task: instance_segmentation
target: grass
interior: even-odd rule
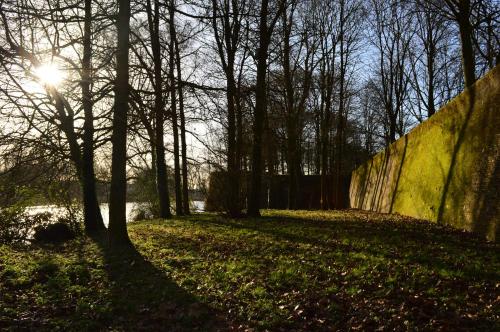
[[[246,330],[269,331],[376,330],[466,330],[489,331],[500,329],[500,245],[483,242],[470,234],[403,217],[352,211],[331,212],[287,211],[266,211],[261,219],[229,219],[213,214],[198,214],[169,221],[149,221],[129,224],[129,232],[136,249],[124,252],[111,252],[103,242],[82,238],[60,246],[0,247],[0,330],[166,330],[173,331]]]

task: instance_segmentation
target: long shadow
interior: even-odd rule
[[[500,164],[498,158],[494,162],[493,174],[490,177],[484,176],[480,179],[481,182],[480,187],[483,192],[483,197],[478,198],[476,201],[476,209],[478,212],[473,225],[473,231],[479,234],[486,234],[491,232],[490,236],[494,237],[492,240],[500,241],[500,224],[499,217],[500,213],[499,208],[499,192],[498,192],[500,181]],[[489,180],[489,183],[483,183]]]
[[[402,172],[403,167],[406,157],[408,142],[408,135],[404,135],[404,147],[403,152],[399,166],[398,174],[396,180],[395,186],[392,192],[393,192],[391,200],[390,208],[389,209],[389,213],[392,213],[395,200],[395,199],[397,195],[399,184]]]
[[[382,167],[378,176],[377,175],[377,179],[373,194],[370,210],[375,211],[380,211],[380,203],[382,195],[382,185],[386,176],[387,169],[391,155],[391,146],[390,146],[388,147],[387,147],[384,153],[384,159]]]
[[[499,203],[500,199],[498,190],[500,185],[500,145],[498,130],[500,123],[500,116],[498,112],[498,106],[500,102],[500,93],[497,92],[495,97],[488,99],[486,97],[482,112],[478,115],[480,120],[476,126],[482,131],[482,135],[485,139],[481,141],[481,154],[477,163],[475,163],[475,170],[474,175],[478,182],[473,184],[475,191],[472,214],[473,214],[473,221],[472,228],[474,232],[481,234],[494,241],[500,239],[500,230]],[[497,83],[496,90],[500,89]]]
[[[230,329],[225,317],[220,311],[210,307],[192,294],[181,288],[140,254],[134,247],[112,250],[103,235],[90,240],[84,238],[71,241],[67,246],[39,244],[23,249],[26,254],[37,248],[31,258],[32,274],[23,287],[13,284],[1,290],[22,294],[24,298],[14,301],[11,306],[18,311],[7,315],[0,309],[0,330],[17,331],[51,331],[56,330],[87,331],[226,331]],[[55,253],[67,253],[68,261],[56,257]],[[91,241],[97,242],[98,250],[92,248]],[[0,292],[0,306],[4,303]],[[100,257],[104,258],[102,267]],[[39,303],[40,299],[44,299],[43,303]]]
[[[443,218],[445,207],[446,202],[452,179],[455,174],[458,154],[462,145],[464,141],[466,131],[469,125],[469,121],[472,115],[474,108],[475,102],[476,86],[474,85],[467,89],[468,95],[468,108],[462,125],[458,133],[458,137],[456,142],[453,147],[452,156],[449,169],[446,178],[438,210],[437,219],[437,223],[443,223]],[[453,208],[458,208],[454,206]]]
[[[397,231],[407,239],[416,239],[424,244],[434,242],[437,237],[446,237],[447,243],[462,249],[475,249],[484,245],[485,249],[490,245],[472,233],[465,233],[460,230],[449,227],[436,227],[431,222],[409,218],[404,223],[389,220],[369,221],[364,218],[347,220],[340,218],[329,220],[318,220],[287,216],[262,216],[256,221],[227,219],[223,216],[216,219],[206,219],[202,222],[238,229],[246,229],[275,236],[286,240],[300,242],[308,244],[316,244],[319,237],[325,236],[330,231],[333,237],[338,237],[339,232],[347,232],[351,238],[370,241],[379,236],[388,240],[387,245],[392,245],[390,238],[400,239],[392,235]],[[289,227],[301,230],[301,233],[318,234],[318,237],[293,234],[282,231]],[[464,243],[464,238],[471,241]]]
[[[92,238],[99,246],[104,256],[107,271],[111,287],[110,300],[113,308],[111,319],[109,323],[113,330],[185,331],[223,331],[228,329],[220,313],[180,287],[139,253],[134,246],[113,249],[109,247],[106,236],[100,236]]]
[[[302,243],[321,247],[326,250],[331,249],[347,252],[365,252],[377,256],[392,256],[394,251],[407,251],[406,258],[435,270],[446,268],[453,270],[457,267],[436,256],[432,251],[441,246],[440,242],[444,240],[453,251],[462,252],[466,249],[480,251],[486,256],[493,257],[498,255],[498,246],[486,243],[476,236],[458,231],[450,228],[433,230],[431,223],[420,221],[407,221],[408,224],[386,221],[368,222],[364,220],[335,221],[313,220],[290,217],[274,217],[260,217],[257,223],[244,220],[236,221],[220,218],[203,221],[211,224],[238,229],[255,231],[272,236],[277,239],[297,243]],[[463,266],[462,270],[466,275],[478,277],[481,272],[475,266]],[[294,229],[300,229],[302,234],[294,234],[283,230],[288,228],[292,233]],[[373,245],[359,247],[354,244],[358,243],[372,243]],[[349,239],[351,244],[342,243],[343,239]],[[338,236],[339,230],[344,233],[342,237]],[[332,237],[324,238],[330,232]],[[483,275],[484,278],[492,278],[488,275]],[[348,233],[347,238],[343,236]]]
[[[356,200],[356,208],[363,209],[367,192],[369,182],[371,178],[371,176],[373,165],[373,156],[371,160],[370,158],[370,164],[369,168],[367,172],[363,174],[364,178],[363,179],[360,183],[362,184],[362,187],[360,191],[359,189],[357,195]]]

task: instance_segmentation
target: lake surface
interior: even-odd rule
[[[32,206],[27,208],[27,212],[30,214],[34,214],[46,212],[50,212],[55,216],[61,216],[65,214],[65,208],[54,205],[40,205],[38,206]],[[126,208],[127,222],[131,221],[134,216],[134,212],[140,205],[141,203],[133,202],[126,203]],[[109,222],[109,207],[107,203],[105,203],[100,205],[102,215],[104,223],[107,226]],[[203,201],[192,201],[193,212],[204,212],[205,202]]]

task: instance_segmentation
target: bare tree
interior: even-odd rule
[[[30,127],[34,125],[33,118],[37,112],[47,122],[56,125],[64,135],[69,148],[69,157],[75,166],[77,177],[81,185],[83,194],[84,218],[85,229],[90,234],[101,231],[105,229],[100,211],[96,193],[96,183],[94,171],[94,151],[95,147],[94,134],[94,123],[92,85],[91,64],[92,50],[91,46],[92,16],[92,1],[85,1],[83,23],[83,57],[80,65],[62,55],[61,50],[73,42],[66,40],[61,43],[60,37],[51,43],[53,55],[70,64],[80,74],[81,97],[77,106],[82,107],[84,114],[82,143],[79,142],[79,133],[75,125],[77,115],[71,101],[54,84],[45,84],[45,90],[49,99],[49,107],[53,106],[56,112],[51,118],[44,114],[44,110],[37,104],[35,95],[22,87],[21,83],[13,76],[13,67],[7,68],[3,62],[8,75],[34,108],[35,113],[26,117]],[[6,12],[14,12],[5,6],[6,11],[1,13],[2,22],[5,32],[5,40],[10,50],[2,47],[0,51],[3,60],[7,58],[21,60],[16,66],[23,68],[27,63],[36,69],[48,65],[42,63],[32,43],[32,51],[26,49],[22,31],[15,34],[10,30]],[[17,7],[19,18],[29,22],[31,18],[40,22],[41,29],[48,40],[50,28],[59,36],[71,26],[72,21],[58,17],[59,8],[53,9],[49,7],[46,14],[47,22],[43,22],[43,16],[35,15],[35,9],[29,6]],[[72,10],[74,6],[67,6],[66,10]],[[60,23],[64,24],[61,32],[59,28]],[[22,106],[13,101],[18,107]],[[19,42],[15,38],[19,36]],[[6,90],[6,94],[12,93]],[[59,123],[55,122],[56,118]]]
[[[287,137],[287,162],[289,178],[288,195],[288,209],[297,209],[297,197],[299,189],[299,179],[302,173],[301,156],[301,140],[306,102],[310,94],[311,83],[314,69],[317,63],[314,54],[318,45],[314,34],[314,18],[309,14],[310,7],[305,5],[301,7],[298,1],[291,1],[288,7],[282,14],[282,42],[281,59],[283,70],[283,84],[285,117]]]
[[[160,5],[159,1],[155,0],[154,5],[154,12],[152,7],[151,0],[147,0],[146,7],[151,44],[151,51],[154,67],[154,109],[153,113],[155,118],[154,125],[154,145],[156,168],[156,180],[161,218],[171,218],[170,205],[170,201],[168,189],[168,178],[165,160],[164,131],[164,109],[165,105],[163,91],[164,80],[162,70],[162,58],[160,42],[160,33],[159,29],[160,23]]]
[[[374,38],[374,44],[378,52],[378,60],[379,62],[377,70],[379,89],[379,97],[385,109],[387,140],[388,144],[396,140],[396,135],[403,136],[406,124],[405,104],[408,95],[409,81],[407,73],[409,62],[410,41],[413,34],[411,27],[411,21],[408,15],[408,4],[403,2],[395,1],[385,2],[387,1],[372,0]]]
[[[474,45],[479,57],[478,62],[483,62],[482,68],[479,68],[482,73],[486,70],[492,69],[496,65],[500,64],[500,3],[497,1],[489,1],[483,0],[478,3],[475,9],[475,32],[473,36]]]
[[[179,104],[180,129],[181,145],[182,174],[182,196],[183,210],[184,214],[189,215],[190,213],[189,189],[188,174],[187,148],[186,139],[186,122],[185,118],[184,97],[184,90],[182,79],[182,72],[180,50],[178,38],[176,33],[174,42],[175,44],[175,54],[177,73],[177,85]]]
[[[426,0],[429,4],[433,6],[434,11],[438,12],[447,20],[454,22],[458,25],[461,44],[462,58],[462,66],[465,84],[466,87],[470,87],[476,80],[476,59],[473,42],[474,28],[471,21],[472,15],[475,9],[483,0]]]
[[[321,171],[321,205],[322,209],[330,209],[331,195],[330,185],[328,178],[330,171],[329,163],[330,129],[332,124],[333,102],[335,86],[336,64],[338,37],[335,30],[338,21],[336,15],[337,8],[334,2],[326,2],[323,6],[319,6],[317,10],[321,13],[318,26],[320,42],[318,85],[320,102],[318,107],[319,115],[319,143],[320,151],[318,151]]]
[[[356,60],[355,55],[359,50],[361,30],[363,25],[362,21],[364,17],[362,3],[359,1],[339,0],[339,18],[338,23],[339,55],[338,106],[336,136],[335,139],[336,150],[334,183],[335,193],[335,207],[339,208],[343,208],[346,204],[343,197],[342,187],[344,171],[343,167],[344,161],[345,129],[346,130],[350,96],[351,75],[350,70],[352,63]]]
[[[270,11],[269,0],[262,0],[260,5],[258,29],[258,45],[256,57],[257,63],[257,69],[255,103],[253,126],[252,166],[251,185],[247,212],[249,216],[260,216],[261,183],[262,181],[262,136],[265,118],[267,110],[267,98],[266,94],[267,88],[267,77],[269,47],[273,31],[276,24],[286,6],[286,0],[279,0],[274,11]]]
[[[414,14],[415,18],[415,36],[416,41],[412,44],[416,51],[410,53],[412,57],[411,68],[411,76],[410,83],[415,91],[418,102],[417,106],[420,110],[422,104],[429,118],[436,112],[437,102],[437,90],[439,71],[440,69],[439,56],[444,50],[443,44],[447,43],[449,39],[448,35],[450,31],[441,19],[439,13],[436,13],[428,3],[424,1],[417,1],[415,4]],[[415,114],[419,122],[423,121],[422,111]]]
[[[169,43],[169,66],[170,98],[171,105],[170,112],[172,121],[174,153],[174,175],[175,185],[174,189],[175,193],[176,215],[183,215],[182,193],[182,189],[180,167],[179,140],[177,113],[177,91],[175,79],[175,64],[176,60],[175,43],[176,36],[175,23],[175,0],[170,0],[168,8],[169,18],[169,34],[170,38]]]
[[[240,190],[240,173],[239,164],[241,147],[238,147],[237,132],[237,125],[242,120],[237,117],[238,109],[240,105],[238,88],[236,75],[237,75],[236,63],[237,59],[237,54],[241,46],[243,17],[247,15],[248,7],[247,1],[228,1],[212,0],[211,5],[212,16],[211,23],[220,63],[226,79],[227,126],[227,193],[225,198],[228,212],[231,216],[236,217],[241,214],[241,210],[239,194]]]
[[[83,47],[82,70],[82,80],[81,84],[82,90],[82,101],[84,112],[84,127],[82,157],[82,169],[84,220],[87,233],[92,233],[102,231],[105,229],[96,194],[96,185],[94,169],[94,123],[91,83],[92,78],[91,71],[92,66],[91,62],[92,52],[91,40],[92,10],[92,0],[85,0],[85,9]]]
[[[114,110],[113,109],[112,160],[110,198],[109,237],[110,243],[114,246],[126,245],[130,244],[126,224],[126,204],[127,182],[126,172],[127,152],[126,148],[127,144],[127,116],[129,105],[129,37],[130,27],[129,23],[130,15],[130,0],[118,0],[119,9],[118,14],[117,29],[118,45],[116,59],[116,72]]]

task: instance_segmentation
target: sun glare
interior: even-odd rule
[[[62,72],[53,64],[44,64],[35,69],[35,74],[39,79],[42,84],[45,84],[51,86],[56,86],[60,84],[64,78],[64,76]]]

